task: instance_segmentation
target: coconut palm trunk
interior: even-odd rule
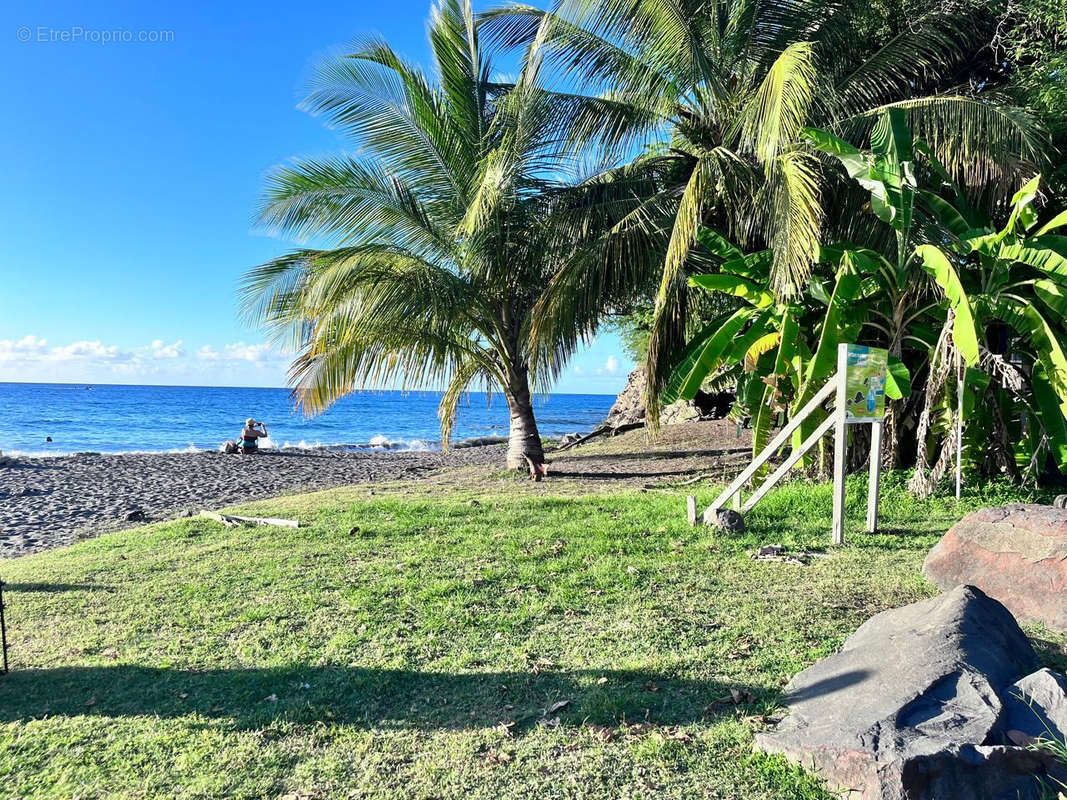
[[[517,365],[509,370],[508,383],[505,393],[509,407],[510,423],[507,462],[508,468],[519,468],[524,466],[539,467],[544,464],[544,454],[542,444],[533,409],[531,393],[529,386],[528,368],[523,365]]]

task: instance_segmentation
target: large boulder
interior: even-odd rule
[[[1001,693],[1038,666],[1034,650],[1008,610],[975,587],[959,586],[940,596],[873,616],[848,638],[840,651],[796,675],[785,689],[788,715],[774,731],[756,735],[759,749],[784,755],[791,761],[816,770],[832,788],[846,792],[854,800],[932,800],[949,797],[992,798],[1038,798],[1036,777],[1058,774],[1053,759],[1007,743],[1000,725],[1003,708]]]
[[[974,585],[1002,603],[1021,621],[1040,622],[1057,631],[1067,631],[1067,510],[1032,504],[1010,504],[973,512],[953,526],[927,556],[923,570],[927,578],[943,590],[962,584]]]

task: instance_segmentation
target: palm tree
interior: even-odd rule
[[[315,414],[348,392],[370,386],[443,387],[439,415],[446,448],[459,401],[472,384],[502,389],[510,411],[508,466],[542,466],[543,452],[532,403],[532,391],[548,387],[572,350],[568,344],[537,348],[530,342],[531,314],[556,270],[565,244],[543,223],[559,193],[566,164],[556,131],[561,112],[561,99],[540,90],[532,68],[516,83],[496,82],[468,0],[440,0],[428,23],[433,77],[399,57],[385,41],[361,41],[350,53],[327,59],[317,70],[305,107],[353,139],[354,151],[327,158],[307,158],[276,169],[270,176],[259,220],[274,232],[327,241],[328,247],[298,249],[251,270],[243,288],[249,312],[299,353],[289,371],[299,406]]]
[[[506,46],[526,48],[527,58],[559,66],[559,92],[572,100],[575,85],[599,101],[586,117],[576,117],[566,136],[574,150],[595,151],[607,167],[582,183],[591,203],[574,202],[573,229],[601,242],[602,259],[580,252],[563,266],[537,312],[536,337],[567,342],[593,333],[623,282],[641,284],[654,274],[658,284],[647,362],[647,408],[652,421],[674,357],[681,353],[687,320],[687,270],[691,270],[697,231],[702,223],[720,230],[747,250],[772,249],[771,290],[785,301],[801,290],[816,260],[827,200],[837,200],[833,237],[863,241],[853,228],[869,224],[846,188],[838,198],[823,198],[824,158],[803,141],[802,131],[813,125],[862,141],[888,108],[905,109],[911,126],[956,175],[1007,193],[1018,171],[1041,156],[1042,143],[1036,123],[1022,111],[969,93],[944,93],[974,42],[968,19],[933,11],[874,49],[855,38],[847,8],[822,0],[561,0],[552,12],[514,3],[486,13],[487,32]],[[636,184],[656,186],[651,195],[632,188]],[[590,215],[604,224],[590,226]]]

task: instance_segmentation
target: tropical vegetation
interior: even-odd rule
[[[1067,363],[1062,363],[1061,243],[1054,220],[1039,226],[1042,187],[1055,196],[1059,119],[1033,92],[1035,31],[1056,29],[1055,14],[997,9],[965,0],[928,9],[903,0],[856,3],[659,0],[562,0],[549,10],[511,3],[475,14],[467,0],[441,0],[428,24],[433,67],[428,73],[405,61],[381,40],[366,41],[320,66],[305,106],[353,137],[355,154],[297,161],[272,173],[261,215],[262,224],[281,233],[328,241],[325,248],[300,248],[249,273],[245,296],[252,313],[298,351],[291,374],[302,406],[314,413],[347,392],[372,384],[442,387],[442,437],[446,444],[458,404],[471,386],[502,389],[511,411],[510,466],[543,462],[531,393],[549,388],[576,348],[622,314],[645,363],[649,420],[654,428],[660,405],[703,389],[736,389],[735,415],[753,422],[753,447],[762,447],[776,422],[806,403],[833,371],[836,344],[851,340],[888,348],[891,356],[886,464],[917,466],[913,489],[926,494],[942,473],[961,429],[970,467],[1016,479],[1039,476],[1050,463],[1067,467]],[[518,55],[513,79],[493,70]],[[996,49],[1012,58],[990,61],[990,36]],[[820,421],[815,417],[795,435],[805,437]]]
[[[594,118],[570,133],[576,149],[593,149],[608,166],[587,178],[579,188],[595,196],[593,208],[578,201],[573,230],[588,234],[593,229],[606,240],[598,260],[584,255],[571,260],[557,276],[538,322],[538,334],[555,341],[591,334],[617,294],[620,280],[631,287],[652,281],[657,285],[646,360],[650,410],[653,414],[688,325],[686,276],[697,260],[692,252],[700,224],[709,224],[746,248],[771,250],[770,290],[784,300],[800,293],[817,259],[821,235],[838,236],[854,228],[855,194],[830,192],[819,157],[803,138],[804,127],[814,125],[862,140],[887,108],[906,110],[910,124],[958,176],[981,181],[995,197],[1010,196],[1015,178],[1043,159],[1040,127],[1024,110],[974,92],[949,91],[975,42],[976,30],[957,14],[935,9],[877,44],[854,37],[852,18],[838,7],[809,0],[769,4],[740,0],[725,3],[598,0],[564,0],[551,12],[514,4],[486,14],[488,31],[507,45],[527,47],[527,62],[552,64],[559,91],[575,86],[601,101]],[[606,213],[614,225],[597,229],[587,221],[589,211]]]
[[[914,431],[916,471],[910,486],[919,494],[928,494],[950,465],[961,431],[969,469],[1015,479],[1040,475],[1050,457],[1057,466],[1066,467],[1067,365],[1061,343],[1067,340],[1063,298],[1067,284],[1067,238],[1051,233],[1067,223],[1067,211],[1039,226],[1035,205],[1041,177],[1033,178],[1017,192],[998,231],[922,142],[914,142],[900,111],[888,111],[872,134],[872,150],[866,153],[825,131],[806,131],[815,146],[839,160],[854,180],[870,192],[871,211],[894,232],[890,255],[846,242],[820,248],[820,263],[802,296],[780,303],[768,289],[770,256],[766,251],[746,255],[714,231],[703,230],[700,239],[723,260],[717,272],[689,278],[692,285],[742,298],[746,304],[712,323],[692,341],[668,385],[665,400],[692,396],[706,382],[736,381],[739,387],[736,413],[752,415],[756,451],[766,445],[773,415],[786,409],[796,413],[834,371],[838,343],[861,340],[890,350],[888,423],[891,433]],[[901,436],[885,437],[887,464],[899,464]],[[918,403],[910,401],[912,375],[924,381]],[[816,415],[797,432],[797,441],[822,420]]]

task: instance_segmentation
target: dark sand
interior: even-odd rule
[[[503,466],[505,445],[461,448],[448,452],[348,452],[325,450],[299,450],[266,452],[253,456],[227,455],[216,452],[105,455],[85,454],[45,458],[22,458],[0,468],[0,557],[8,557],[69,544],[77,539],[120,528],[274,496],[347,484],[414,479],[447,467],[483,465]]]

